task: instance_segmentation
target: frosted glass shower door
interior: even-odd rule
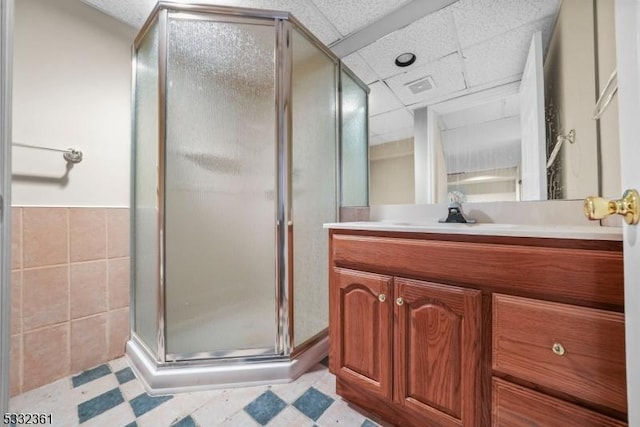
[[[337,150],[337,63],[297,30],[293,30],[292,45],[292,138],[291,157],[292,167],[291,176],[292,186],[291,205],[293,228],[294,346],[298,346],[313,338],[328,327],[328,294],[327,290],[328,276],[328,233],[323,228],[323,223],[335,222],[337,215],[337,180],[336,176]]]
[[[213,357],[249,356],[274,353],[276,338],[276,245],[275,29],[272,21],[226,22],[170,16],[168,28],[166,169],[165,174],[166,201],[165,210],[166,338],[167,360]]]
[[[159,202],[158,198],[159,138],[159,118],[158,114],[159,104],[158,89],[159,81],[158,58],[158,26],[157,21],[148,31],[143,42],[136,51],[134,114],[135,125],[134,130],[135,155],[133,159],[134,200],[132,208],[132,217],[135,229],[133,237],[133,260],[134,323],[133,328],[138,337],[145,343],[155,355],[158,351],[157,338],[158,328],[158,288],[160,267],[159,262]]]

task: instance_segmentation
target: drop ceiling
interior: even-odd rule
[[[470,93],[520,80],[532,35],[538,31],[542,31],[544,47],[548,44],[561,0],[287,0],[200,0],[195,3],[202,3],[289,11],[326,45],[336,46],[348,39],[362,41],[343,60],[370,88],[370,141],[371,145],[413,137],[413,110]],[[83,0],[83,1],[136,28],[140,28],[155,4],[155,0]],[[417,57],[415,63],[405,68],[399,68],[394,63],[395,57],[404,52],[413,52]],[[409,88],[414,82],[427,78],[434,88],[416,93]],[[399,28],[370,43],[365,37],[354,37]]]

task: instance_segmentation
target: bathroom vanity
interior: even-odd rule
[[[330,240],[330,369],[337,377],[337,394],[398,426],[625,426],[627,409],[625,373],[623,263],[620,229],[597,227],[558,227],[454,224],[426,226],[395,223],[364,222],[328,224]]]

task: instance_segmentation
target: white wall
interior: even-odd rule
[[[64,180],[66,162],[60,153],[13,147],[13,206],[129,206],[131,52],[131,44],[135,33],[133,29],[76,0],[20,0],[16,3],[15,18],[13,136],[14,142],[60,148],[77,148],[84,152],[84,160],[72,168]]]
[[[370,172],[369,195],[371,205],[384,204],[415,204],[414,154],[413,139],[406,139],[377,145],[369,147]]]

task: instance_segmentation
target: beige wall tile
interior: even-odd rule
[[[49,383],[65,376],[69,375],[69,362],[70,358],[69,351],[69,323],[49,327],[24,334],[24,341],[23,372],[24,374],[22,392],[30,390]]]
[[[107,361],[107,318],[105,313],[99,315],[71,321],[71,373],[74,374]]]
[[[108,251],[108,258],[124,257],[129,256],[129,241],[130,229],[129,208],[116,208],[114,209],[107,209]]]
[[[110,259],[108,262],[109,266],[108,268],[109,310],[126,307],[129,306],[130,300],[130,258],[120,258],[118,259]]]
[[[10,385],[10,395],[14,396],[21,393],[22,373],[22,335],[13,335],[10,339],[10,365],[9,369]]]
[[[76,264],[71,264],[70,269],[70,307],[71,319],[75,319],[104,312],[107,310],[107,264],[106,260],[95,261]]]
[[[106,216],[105,209],[97,208],[72,208],[70,211],[70,256],[71,262],[93,260],[106,258]]]
[[[22,268],[22,219],[21,217],[22,213],[22,209],[14,207],[11,213],[11,233],[12,241],[11,263],[12,269],[17,269]]]
[[[23,251],[24,257],[23,262],[25,268],[61,264],[68,262],[68,208],[23,208],[23,213],[22,217],[23,223]]]
[[[109,336],[108,345],[108,355],[109,359],[114,359],[123,355],[124,353],[126,343],[129,338],[129,311],[128,307],[123,309],[116,310],[108,313],[108,338]]]
[[[22,270],[17,270],[12,272],[11,281],[11,321],[10,328],[11,334],[17,334],[22,332]]]
[[[69,291],[68,266],[63,266],[24,270],[23,275],[23,292],[22,297],[23,327],[25,331],[69,320]]]

